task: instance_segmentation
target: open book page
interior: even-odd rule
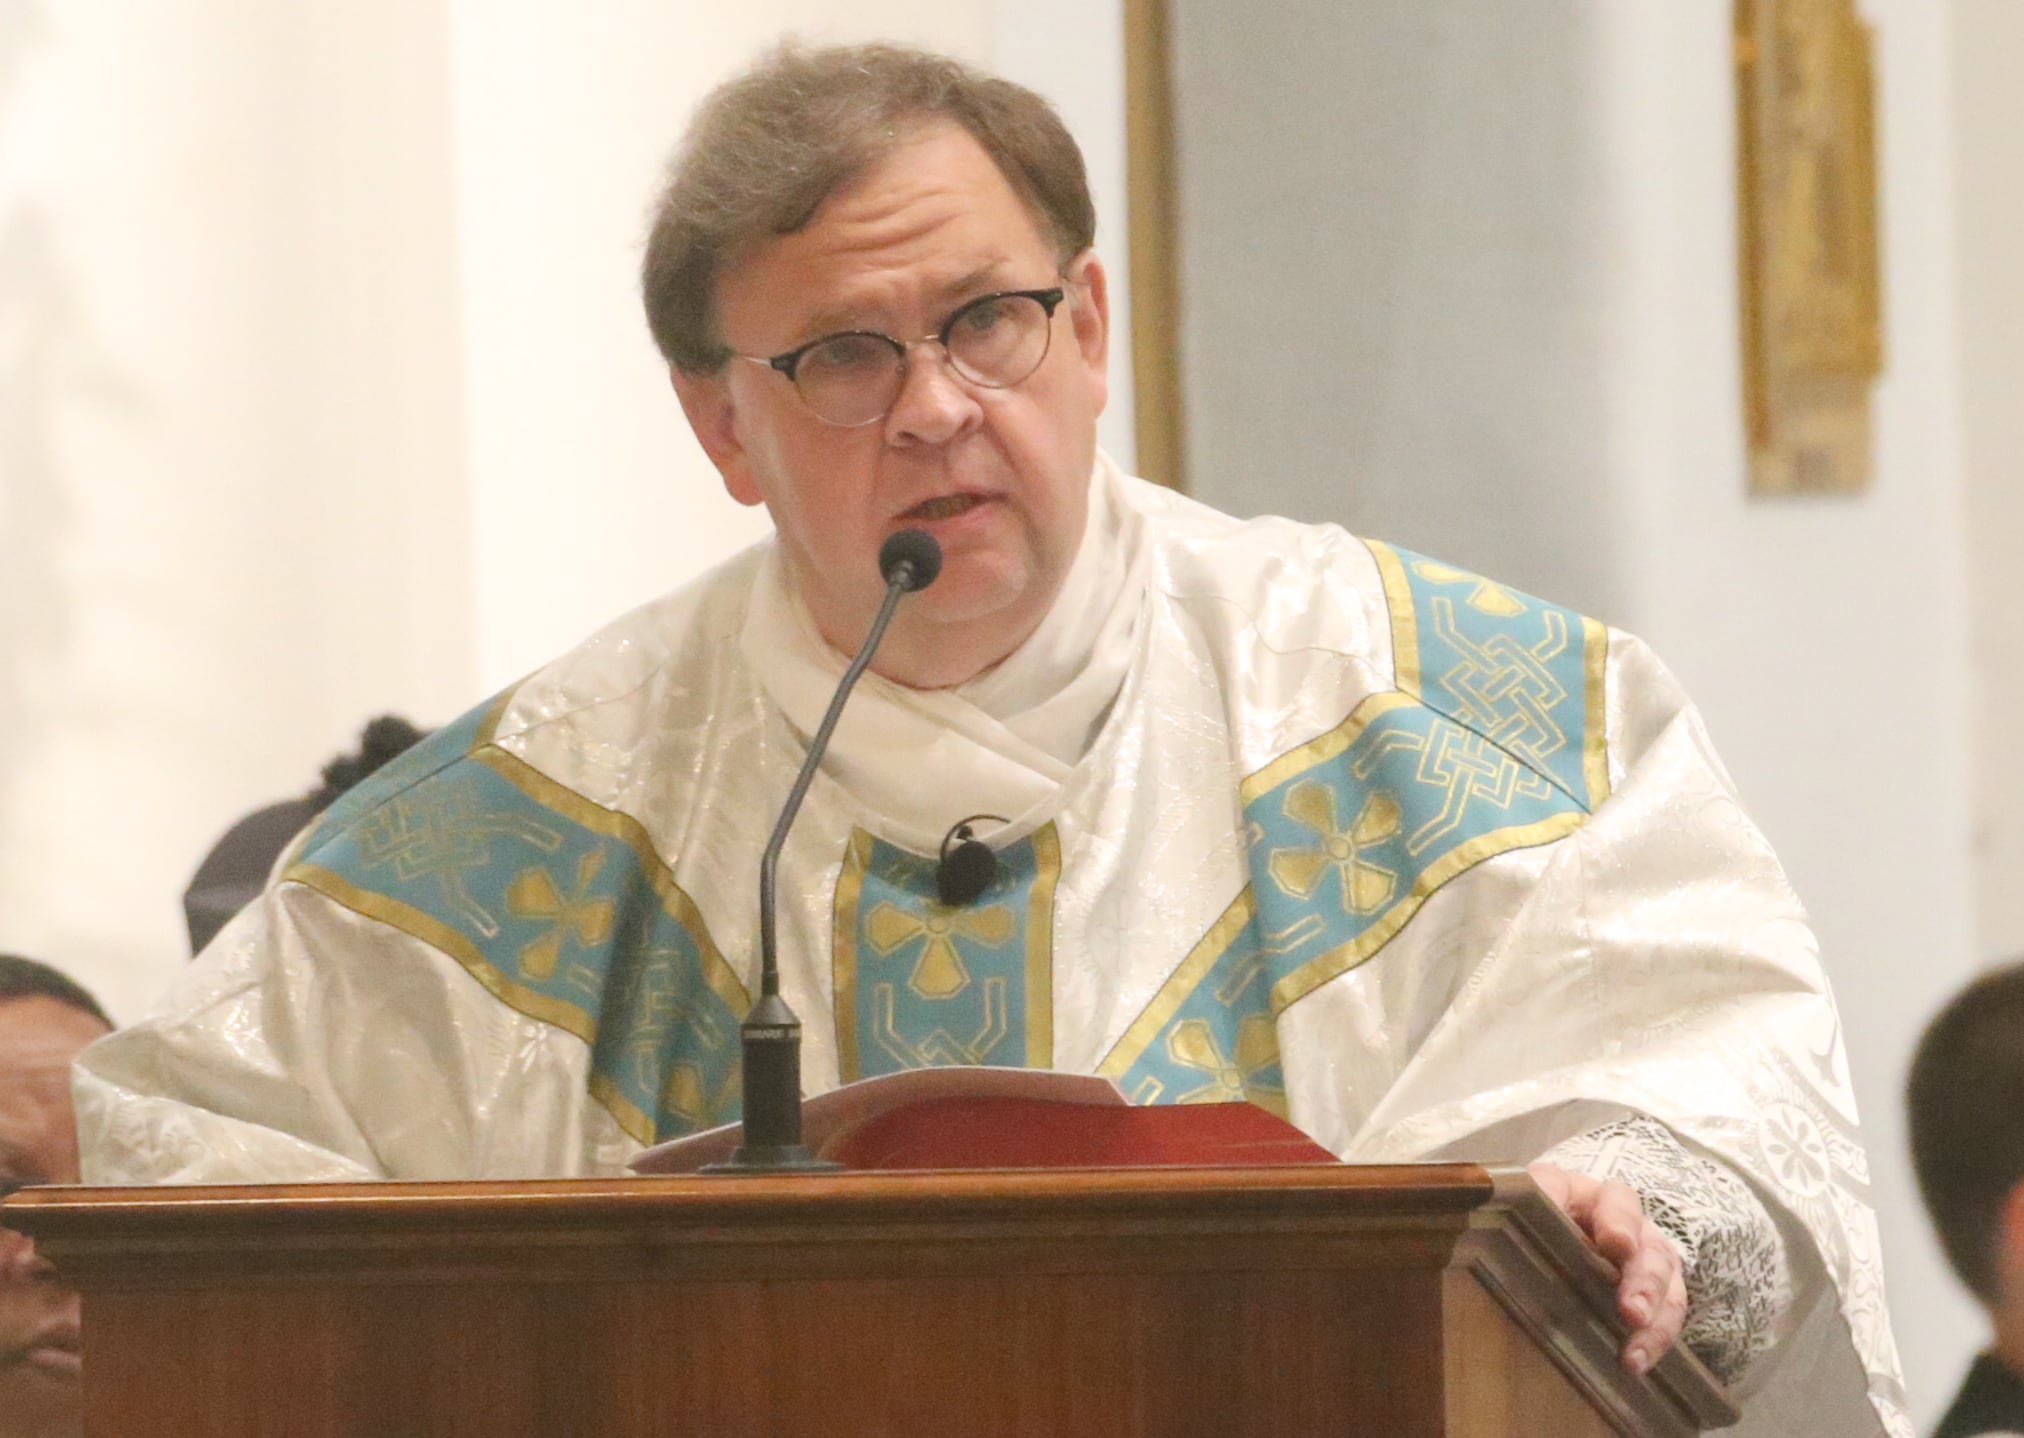
[[[1042,1070],[975,1066],[955,1066],[902,1071],[857,1081],[807,1100],[803,1110],[803,1142],[818,1155],[834,1135],[874,1116],[904,1106],[940,1099],[1007,1098],[1086,1106],[1127,1106],[1126,1096],[1113,1080],[1098,1076]],[[733,1122],[647,1148],[630,1162],[629,1169],[642,1174],[687,1173],[729,1158],[741,1140],[740,1124]]]

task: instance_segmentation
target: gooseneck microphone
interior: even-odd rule
[[[741,1143],[730,1159],[708,1170],[718,1172],[789,1172],[833,1169],[838,1165],[816,1158],[803,1143],[799,1060],[801,1031],[798,1019],[780,994],[776,942],[776,869],[786,837],[815,775],[848,696],[874,656],[901,597],[931,584],[940,572],[942,557],[938,542],[923,530],[907,529],[891,535],[880,548],[879,565],[888,591],[859,651],[848,667],[810,744],[808,752],[762,856],[760,867],[761,970],[759,996],[741,1026],[743,1103]]]

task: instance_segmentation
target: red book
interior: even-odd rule
[[[852,1084],[810,1100],[803,1110],[804,1141],[819,1155],[858,1170],[1191,1166],[1249,1166],[1336,1163],[1335,1156],[1289,1122],[1249,1103],[1132,1106],[1112,1081],[1092,1076],[997,1068],[942,1068],[895,1073]],[[727,1157],[741,1138],[738,1125],[731,1124],[648,1149],[630,1167],[642,1173],[687,1173]]]

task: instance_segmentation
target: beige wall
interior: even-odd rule
[[[1981,953],[1990,960],[2024,957],[2024,88],[2017,80],[2024,58],[2024,5],[2014,0],[1952,0],[1956,48],[1956,127],[1961,141],[1956,185],[1959,194],[1964,441],[1977,724],[1974,739],[1977,885]]]
[[[1754,815],[1771,837],[1812,915],[1838,996],[1874,1168],[1891,1295],[1915,1406],[1931,1415],[1977,1340],[1978,1318],[1931,1242],[1904,1157],[1901,1076],[1924,1018],[1976,967],[1970,696],[1954,171],[1956,114],[1948,13],[1928,0],[1865,0],[1878,32],[1890,366],[1876,392],[1875,490],[1861,500],[1767,503],[1746,497],[1738,332],[1731,6],[1670,0],[1539,0],[1509,8],[1465,0],[1260,7],[1177,0],[1189,447],[1200,492],[1227,508],[1339,520],[1578,604],[1650,639],[1696,697]],[[2018,230],[1993,226],[1978,242],[2014,264]]]
[[[373,0],[343,8],[273,0],[191,0],[175,6],[72,0],[7,6],[0,22],[0,587],[0,945],[65,963],[129,1016],[184,954],[178,903],[183,881],[226,822],[255,803],[302,791],[368,713],[387,706],[438,718],[475,686],[449,178],[452,166],[441,19],[433,5]]]

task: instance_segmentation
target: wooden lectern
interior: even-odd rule
[[[844,1174],[836,1176],[158,1189],[29,1189],[9,1201],[5,1212],[85,1295],[86,1438],[629,1438],[633,1435],[1026,1435],[1491,1438],[1683,1435],[1734,1423],[1737,1411],[1703,1367],[1678,1349],[1644,1380],[1621,1372],[1608,1269],[1522,1172],[1421,1165]]]

